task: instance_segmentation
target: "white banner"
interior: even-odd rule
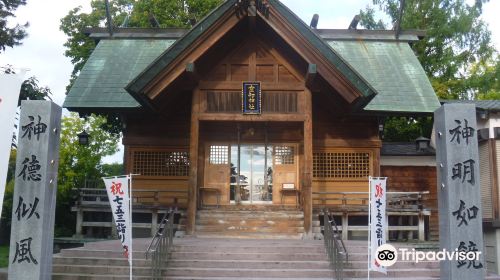
[[[10,153],[15,121],[15,118],[21,85],[26,71],[22,70],[20,74],[10,74],[0,73],[0,131],[3,133],[0,133],[0,218],[2,213],[3,202],[7,176],[8,164]]]
[[[370,191],[370,226],[369,230],[370,242],[370,257],[369,270],[376,271],[387,274],[387,269],[379,264],[376,259],[377,249],[380,246],[386,243],[387,220],[386,215],[386,182],[387,178],[374,178],[370,177],[369,183]]]
[[[125,256],[128,260],[130,265],[132,265],[132,227],[129,188],[130,175],[125,177],[107,178],[103,178],[106,188],[114,219],[115,220],[117,233],[123,247]]]

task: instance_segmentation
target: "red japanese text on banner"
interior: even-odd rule
[[[387,220],[386,217],[386,178],[370,178],[369,184],[370,188],[370,229],[370,259],[369,270],[376,271],[387,274],[386,268],[380,265],[376,260],[377,248],[386,243]]]
[[[103,178],[106,188],[113,215],[116,225],[116,230],[118,237],[122,244],[125,255],[130,262],[130,258],[131,254],[130,250],[132,241],[131,237],[132,233],[130,226],[130,211],[129,182],[129,176],[118,178]]]

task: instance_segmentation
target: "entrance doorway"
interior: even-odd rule
[[[264,145],[253,144],[251,145],[240,145],[239,150],[237,145],[231,145],[231,161],[230,198],[232,203],[236,202],[239,194],[239,199],[242,203],[257,204],[272,204],[273,188],[273,177],[272,150]]]

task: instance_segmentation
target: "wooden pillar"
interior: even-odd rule
[[[195,229],[195,224],[197,205],[198,193],[197,182],[198,168],[199,134],[199,119],[198,117],[199,113],[200,93],[198,90],[194,90],[192,100],[191,124],[190,133],[190,175],[188,185],[188,212],[186,232],[188,234],[193,234]]]
[[[312,236],[312,176],[313,154],[312,117],[312,95],[310,91],[306,89],[305,94],[305,103],[304,101],[305,115],[306,117],[304,123],[304,167],[302,177],[302,189],[304,216],[304,229],[307,236]]]

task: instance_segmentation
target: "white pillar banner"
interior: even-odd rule
[[[376,271],[387,274],[387,269],[379,264],[376,259],[377,251],[378,247],[386,243],[387,222],[386,213],[386,182],[387,178],[370,178],[369,184],[370,188],[370,230],[370,259],[369,270]]]
[[[25,70],[23,70],[18,74],[10,74],[0,73],[0,116],[2,121],[0,121],[0,141],[0,216],[1,218],[5,190],[10,153],[15,121],[15,117],[19,96],[21,86],[24,80]]]
[[[128,260],[131,266],[132,249],[131,251],[132,235],[130,205],[129,186],[130,176],[124,176],[126,177],[107,178],[103,178],[106,188],[114,219],[115,220],[117,233],[123,247],[125,256]]]

